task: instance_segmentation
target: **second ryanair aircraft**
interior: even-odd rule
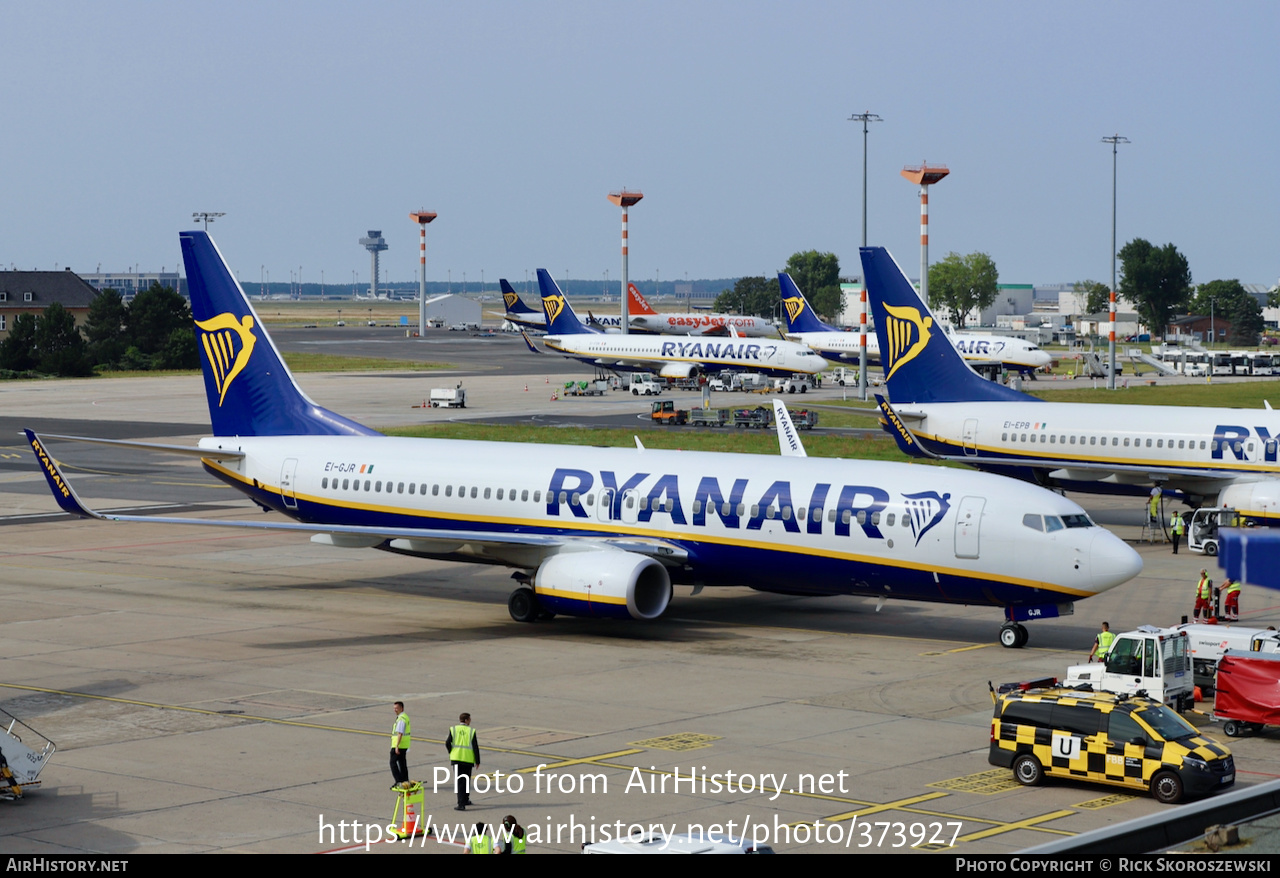
[[[104,520],[270,529],[309,534],[314,543],[513,568],[520,584],[509,597],[509,613],[521,622],[559,614],[653,619],[665,612],[674,586],[739,586],[792,595],[850,595],[1001,607],[1008,621],[1000,635],[1008,647],[1024,644],[1027,632],[1018,621],[1070,613],[1073,602],[1126,582],[1142,569],[1138,555],[1063,496],[1013,480],[962,470],[854,460],[616,448],[522,445],[517,453],[503,443],[387,437],[315,404],[298,386],[208,234],[197,230],[180,234],[214,435],[193,448],[150,446],[199,458],[207,471],[283,518],[243,522],[98,513],[82,504],[46,446],[47,436],[27,435],[57,502],[73,515]]]
[[[1280,525],[1280,478],[1276,477],[1280,431],[1280,413],[1270,410],[1111,404],[1049,403],[986,380],[972,371],[940,332],[933,317],[890,254],[883,247],[862,248],[864,272],[879,337],[891,406],[882,402],[889,429],[904,450],[918,456],[947,458],[1054,487],[1083,492],[1145,494],[1155,485],[1181,493],[1190,505],[1229,505],[1256,521]]]

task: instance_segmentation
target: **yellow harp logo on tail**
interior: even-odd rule
[[[247,315],[239,319],[229,313],[224,313],[205,321],[196,321],[196,325],[201,331],[201,342],[204,353],[210,365],[219,397],[220,407],[231,383],[246,366],[257,339],[252,331],[254,318]]]
[[[783,299],[783,302],[790,319],[793,323],[803,311],[805,306],[804,299],[797,297]]]
[[[918,309],[907,306],[896,306],[884,305],[887,315],[886,326],[889,345],[886,361],[891,365],[885,377],[886,381],[902,366],[920,354],[928,344],[930,337],[930,329],[933,323],[932,317],[922,317]]]
[[[516,307],[519,301],[517,294],[513,293],[504,293],[503,297],[507,310],[509,311]]]
[[[547,313],[548,321],[550,323],[555,321],[563,311],[566,305],[563,295],[558,294],[544,298],[544,307]]]

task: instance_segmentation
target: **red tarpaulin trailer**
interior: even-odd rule
[[[1280,655],[1227,650],[1218,664],[1214,717],[1224,722],[1223,730],[1229,736],[1236,736],[1246,732],[1257,732],[1265,725],[1280,725]]]

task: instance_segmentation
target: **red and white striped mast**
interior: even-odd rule
[[[920,295],[922,301],[928,304],[928,187],[946,177],[950,173],[946,166],[939,165],[931,166],[923,161],[920,166],[903,168],[901,176],[919,186],[921,214],[920,230],[921,242]]]
[[[436,212],[418,211],[410,213],[410,218],[420,225],[420,279],[419,302],[419,320],[418,337],[422,338],[425,334],[426,322],[425,312],[426,292],[426,226],[438,216]]]
[[[621,290],[621,334],[628,334],[629,327],[628,298],[628,208],[639,202],[643,198],[643,194],[637,191],[627,191],[625,187],[621,190],[607,195],[608,200],[622,209],[621,255],[622,265]]]

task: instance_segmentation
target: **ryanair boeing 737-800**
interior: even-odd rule
[[[861,249],[868,294],[875,318],[891,405],[881,402],[890,430],[904,450],[917,456],[945,458],[1063,489],[1083,492],[1147,494],[1153,485],[1181,493],[1190,505],[1213,504],[1230,506],[1257,522],[1280,525],[1280,478],[1276,478],[1280,427],[1280,412],[1204,407],[1046,402],[982,378],[972,371],[940,332],[932,315],[886,249],[870,247]]]
[[[778,456],[534,445],[514,447],[501,443],[387,437],[319,406],[301,391],[208,234],[195,230],[180,234],[214,435],[193,448],[146,446],[200,458],[205,469],[285,520],[233,521],[104,514],[81,503],[46,446],[47,437],[27,436],[59,505],[73,515],[103,520],[274,529],[310,534],[315,543],[514,568],[520,584],[508,599],[512,618],[526,622],[556,614],[654,619],[666,610],[674,585],[741,586],[788,595],[850,595],[1001,607],[1008,619],[1000,639],[1011,647],[1027,639],[1020,621],[1069,613],[1073,603],[1125,582],[1142,569],[1137,553],[1096,524],[1075,503],[1035,486],[983,473],[888,463]],[[1028,518],[1056,525],[1031,529]]]

